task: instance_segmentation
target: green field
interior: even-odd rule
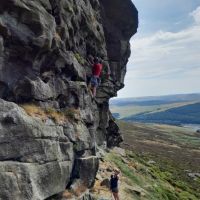
[[[165,111],[169,109],[176,108],[187,105],[195,103],[196,102],[179,102],[177,103],[172,103],[161,105],[155,105],[151,106],[147,105],[142,106],[138,105],[125,105],[121,106],[115,105],[111,105],[110,108],[112,113],[119,113],[120,117],[119,117],[120,119],[139,114],[148,113],[152,113]]]
[[[131,121],[149,123],[169,124],[173,125],[192,124],[200,124],[200,104],[199,102],[195,103],[189,103],[186,105],[184,105],[166,109],[164,110],[157,110],[155,111],[142,113],[138,114],[134,114],[124,118],[121,118],[126,121]]]
[[[200,94],[191,94],[186,95],[179,95],[151,97],[135,98],[121,99],[117,99],[111,100],[110,104],[110,108],[112,113],[115,118],[131,122],[153,123],[166,124],[176,125],[195,124],[200,124]]]
[[[149,170],[153,172],[156,179],[162,180],[162,188],[159,188],[160,192],[164,194],[163,199],[200,199],[200,137],[194,132],[190,129],[167,125],[149,124],[133,123],[129,123],[121,121],[118,121],[118,126],[119,124],[121,130],[124,135],[124,141],[122,147],[134,153],[134,157],[140,160],[143,164],[148,166],[148,160],[155,164],[149,166]],[[199,176],[193,178],[188,175],[194,173],[199,173]],[[171,193],[172,197],[168,197],[169,193]],[[168,184],[167,189],[163,186]],[[171,192],[169,191],[171,186]],[[176,188],[178,192],[176,192]]]
[[[91,191],[96,200],[111,200],[110,190],[102,183],[107,181],[111,174],[113,169],[117,168],[121,171],[120,178],[119,191],[120,199],[129,200],[200,200],[200,136],[190,128],[185,128],[176,126],[153,124],[133,123],[116,120],[117,123],[120,129],[123,134],[124,140],[120,147],[122,148],[115,148],[106,152],[100,162],[100,166],[94,188]]]

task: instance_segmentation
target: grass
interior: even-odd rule
[[[32,117],[36,117],[42,120],[42,121],[46,121],[47,119],[51,119],[56,123],[63,123],[67,121],[71,120],[75,121],[80,120],[80,110],[73,108],[69,108],[65,109],[62,111],[57,110],[53,108],[43,108],[37,105],[33,104],[24,104],[20,106],[25,110],[28,115]]]
[[[135,115],[143,113],[154,113],[159,111],[159,112],[168,110],[168,109],[180,107],[188,104],[188,102],[183,102],[179,103],[175,103],[160,105],[146,105],[148,106],[133,105],[117,106],[113,105],[113,107],[111,104],[111,112],[114,113],[118,113],[120,114],[120,118],[123,118],[128,117],[132,115]]]
[[[55,123],[58,123],[66,121],[67,119],[64,114],[59,111],[56,110],[52,108],[49,108],[45,109],[40,107],[40,106],[33,104],[24,104],[20,106],[25,110],[28,115],[32,117],[36,117],[42,120],[43,121],[47,120],[48,118],[52,119]]]
[[[154,198],[158,199],[173,200],[177,199],[177,198],[176,194],[172,191],[166,188],[161,185],[155,185],[157,186],[153,186],[153,188],[151,198],[154,199]]]
[[[75,196],[80,197],[82,193],[83,194],[87,189],[87,187],[83,185],[80,185],[74,189],[73,190],[72,192]]]
[[[80,114],[80,110],[79,109],[71,108],[67,108],[69,109],[65,109],[63,112],[65,116],[69,119],[76,121],[76,120],[80,120],[81,118]]]
[[[67,121],[67,119],[65,115],[59,111],[56,110],[52,108],[47,108],[49,109],[45,109],[45,111],[48,117],[52,119],[53,121],[57,123]]]
[[[138,176],[135,175],[133,169],[130,168],[130,166],[126,165],[120,157],[114,154],[109,154],[108,157],[108,159],[114,163],[115,163],[115,165],[119,168],[123,175],[127,177],[127,178],[131,180],[131,182],[138,185],[142,185],[142,183],[143,185],[142,180],[140,180]]]
[[[75,53],[74,55],[77,60],[79,63],[79,64],[84,65],[85,64],[85,60],[79,53]]]
[[[198,148],[199,146],[200,148],[200,138],[198,137],[191,136],[187,135],[183,135],[171,134],[171,139],[172,139],[177,142],[181,144],[190,146]]]
[[[38,106],[33,104],[24,104],[20,106],[26,111],[26,112],[29,116],[33,117],[37,117],[43,120],[43,121],[47,119],[47,115],[46,115],[45,111]]]
[[[136,154],[132,151],[127,151],[127,155],[126,158],[129,163],[125,163],[122,158],[118,155],[114,153],[109,153],[106,158],[107,161],[110,161],[116,165],[121,171],[124,177],[128,179],[127,183],[130,185],[137,185],[142,188],[146,191],[146,197],[139,199],[158,200],[196,200],[200,199],[200,194],[179,176],[179,179],[176,175],[176,168],[168,164],[163,165],[162,163],[148,164],[149,157],[142,156],[138,154]],[[130,166],[134,166],[135,170]],[[129,193],[128,189],[126,192]]]
[[[188,170],[192,172],[199,172],[200,168],[199,157],[200,153],[198,145],[200,141],[200,139],[196,138],[194,132],[188,129],[174,126],[164,125],[153,125],[137,123],[134,124],[121,121],[117,121],[124,136],[125,141],[121,144],[122,148],[126,149],[126,156],[122,157],[113,151],[112,151],[106,156],[105,161],[120,169],[122,173],[120,184],[120,194],[128,200],[136,199],[145,200],[200,200],[200,177],[194,180],[188,176]]]
[[[186,148],[193,149],[200,149],[200,138],[195,135],[194,131],[188,128],[173,126],[169,125],[153,124],[131,123],[124,122],[120,120],[117,120],[117,122],[120,127],[120,128],[125,135],[125,140],[129,141],[138,139],[141,143],[145,140],[156,141],[158,141],[158,143],[162,142],[162,144],[173,144],[181,147],[185,150]]]

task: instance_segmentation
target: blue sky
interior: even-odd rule
[[[169,0],[165,1],[157,0],[133,0],[139,12],[139,19],[140,23],[138,32],[131,40],[131,46],[132,54],[129,60],[125,82],[125,88],[118,93],[118,97],[150,96],[183,93],[189,93],[200,92],[200,0]]]

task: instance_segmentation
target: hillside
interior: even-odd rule
[[[194,132],[189,129],[174,126],[164,125],[149,125],[137,123],[128,123],[121,121],[117,121],[124,135],[124,141],[121,146],[123,149],[115,149],[106,154],[105,159],[102,159],[100,163],[100,169],[96,178],[95,187],[91,190],[98,200],[99,199],[111,200],[109,191],[105,184],[107,179],[110,175],[113,168],[117,167],[121,170],[122,174],[120,186],[120,191],[121,199],[132,200],[200,200],[200,137],[197,137]]]
[[[176,107],[172,108],[169,108],[165,110],[161,111],[160,110],[142,113],[140,114],[132,115],[128,117],[123,118],[123,120],[128,121],[135,121],[148,123],[152,123],[171,124],[175,125],[188,124],[200,124],[200,103],[192,103],[194,104],[190,104],[181,106],[180,105]]]
[[[110,104],[111,106],[115,106],[140,105],[156,105],[169,104],[179,102],[184,102],[199,101],[200,99],[200,95],[199,93],[195,93],[193,94],[179,94],[173,95],[155,96],[144,97],[126,98],[118,98],[112,99],[110,100]]]
[[[187,94],[183,95],[171,95],[167,96],[149,97],[117,99],[111,100],[110,103],[111,112],[115,118],[120,119],[127,121],[131,121],[147,123],[153,123],[172,124],[176,125],[187,124],[200,124],[200,118],[197,116],[200,116],[200,94]]]
[[[197,194],[200,195],[200,184],[196,178],[196,182],[193,178],[189,177],[189,173],[200,173],[200,137],[196,135],[196,133],[190,129],[175,126],[163,125],[149,125],[137,123],[136,124],[126,123],[119,120],[119,125],[124,134],[124,142],[122,145],[123,148],[131,150],[141,155],[145,158],[154,160],[158,165],[162,169],[170,172],[175,181],[183,181],[190,189],[190,185],[195,191],[198,190]]]

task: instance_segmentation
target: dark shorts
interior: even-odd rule
[[[111,191],[114,193],[118,193],[119,191],[119,189],[117,188],[111,188]]]
[[[98,87],[100,84],[100,78],[95,76],[92,76],[90,80],[91,86],[94,87]]]

